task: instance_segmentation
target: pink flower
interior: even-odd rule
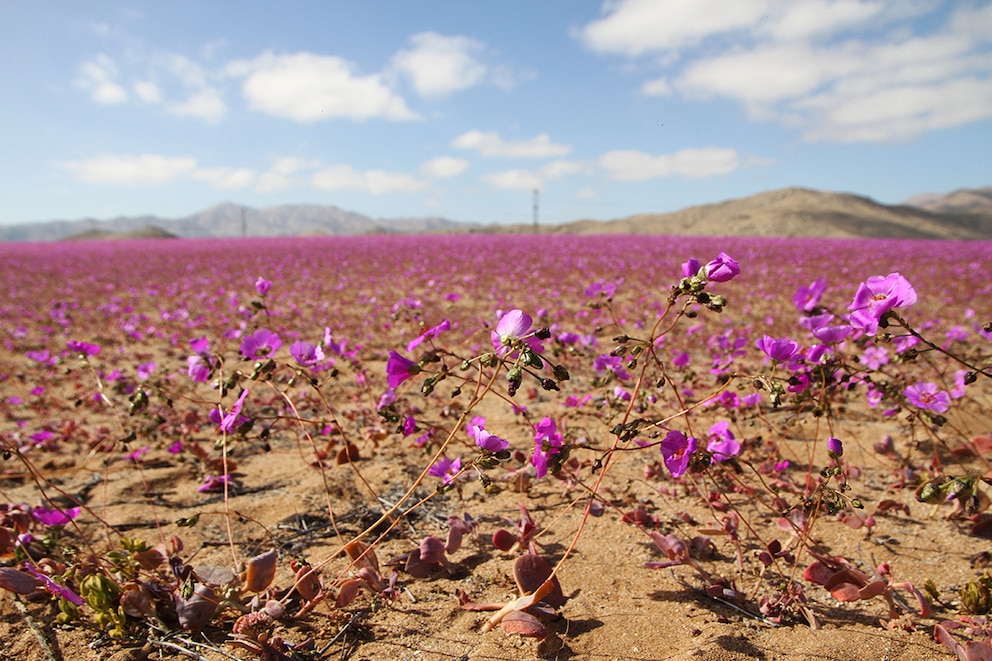
[[[533,322],[531,317],[517,308],[504,314],[500,319],[495,329],[491,333],[491,339],[494,350],[500,358],[517,358],[521,344],[526,345],[533,353],[543,353],[543,347],[539,340],[530,332]]]
[[[770,358],[774,361],[779,362],[787,361],[797,354],[800,348],[797,342],[788,338],[773,338],[767,335],[764,335],[754,344]]]
[[[65,599],[78,606],[84,605],[84,600],[72,590],[60,585],[47,575],[39,571],[32,565],[26,564],[25,569],[33,576],[41,581],[45,590],[54,596]]]
[[[79,506],[63,510],[43,508],[34,508],[32,511],[32,516],[44,525],[49,526],[63,526],[73,520],[79,515],[81,509]]]
[[[228,413],[221,418],[220,423],[220,427],[221,431],[228,433],[235,431],[250,419],[240,414],[245,400],[248,394],[248,389],[244,389]]]
[[[243,338],[240,347],[240,351],[246,358],[257,360],[265,358],[274,353],[282,346],[282,342],[277,334],[267,329],[258,329],[253,333]]]
[[[228,475],[207,475],[204,479],[204,483],[196,491],[203,493],[212,493],[224,491],[224,486],[231,483],[231,477]]]
[[[713,282],[725,282],[730,280],[740,274],[740,267],[737,261],[732,258],[724,252],[720,252],[717,257],[706,264],[704,268],[707,279]]]
[[[546,417],[535,426],[535,447],[532,462],[538,478],[545,476],[548,471],[548,464],[551,456],[558,454],[564,442],[562,435],[557,431],[556,424],[553,419]]]
[[[260,296],[265,296],[271,287],[272,283],[269,281],[261,277],[258,277],[255,283],[255,288],[257,292]]]
[[[822,296],[826,289],[826,281],[820,277],[808,286],[800,286],[793,298],[794,305],[802,312],[811,312],[818,306]]]
[[[721,421],[712,426],[708,431],[709,436],[708,440],[707,449],[711,454],[711,457],[714,462],[720,462],[725,461],[740,453],[741,445],[735,438],[734,434],[729,429],[729,421]]]
[[[312,367],[324,360],[325,356],[322,348],[318,345],[299,340],[290,345],[290,354],[300,366],[307,367]]]
[[[390,388],[395,388],[408,379],[420,372],[420,368],[418,364],[411,360],[402,356],[395,351],[390,351],[386,366],[387,378],[387,383]]]
[[[447,457],[442,457],[427,470],[429,475],[443,479],[444,484],[451,484],[461,469],[461,462],[460,458],[451,459]]]
[[[896,307],[913,305],[917,300],[917,295],[911,284],[900,273],[892,273],[887,276],[872,276],[860,285],[851,304],[848,308],[851,312],[850,320],[853,327],[862,329],[867,335],[875,335],[883,316]]]
[[[904,389],[903,393],[909,402],[918,407],[940,413],[946,412],[950,406],[950,397],[947,392],[938,390],[938,386],[934,383],[930,382],[919,382]]]
[[[664,463],[674,479],[683,475],[688,468],[690,458],[697,448],[697,440],[693,437],[687,437],[682,433],[676,430],[671,430],[661,442],[660,447]]]
[[[80,354],[84,357],[89,357],[99,354],[101,347],[98,345],[81,341],[69,340],[66,344],[68,350],[76,354]]]
[[[505,450],[510,446],[508,441],[492,434],[480,426],[473,424],[469,426],[469,434],[475,441],[476,445],[485,451],[494,454]]]
[[[414,349],[425,341],[431,340],[442,332],[447,331],[451,329],[451,322],[448,320],[443,320],[440,324],[425,331],[407,345],[407,352],[412,352]]]

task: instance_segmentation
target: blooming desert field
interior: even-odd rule
[[[989,485],[992,474],[992,244],[987,242],[460,235],[0,244],[0,412],[0,632],[10,659],[46,659],[857,659],[992,659]]]

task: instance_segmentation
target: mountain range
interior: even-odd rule
[[[885,205],[863,196],[801,188],[786,188],[717,203],[690,207],[670,213],[639,214],[609,221],[583,220],[539,227],[542,233],[605,234],[612,233],[723,236],[756,236],[860,238],[992,239],[992,187],[959,190],[946,194],[917,195],[898,205]],[[107,220],[56,221],[0,226],[0,241],[34,241],[136,237],[205,237],[346,235],[377,233],[484,233],[533,232],[533,224],[487,225],[454,221],[438,217],[418,217],[377,219],[333,206],[311,205],[283,205],[257,209],[226,202],[184,218],[166,219],[153,216],[123,217]]]

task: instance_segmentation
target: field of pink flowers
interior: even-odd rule
[[[989,485],[992,475],[992,243],[972,242],[460,235],[0,244],[0,443],[0,632],[15,658],[507,659],[816,658],[992,659]]]

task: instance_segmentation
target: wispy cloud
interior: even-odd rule
[[[419,171],[422,175],[438,178],[444,178],[456,176],[464,172],[469,168],[469,164],[467,160],[448,156],[442,156],[431,159],[425,162],[420,166]]]
[[[400,192],[408,193],[422,190],[427,186],[425,182],[405,173],[376,170],[360,171],[349,165],[340,164],[323,168],[314,173],[311,180],[313,186],[319,189],[328,190],[350,190],[367,192],[376,195]]]
[[[740,167],[741,159],[735,150],[721,148],[710,147],[685,149],[669,154],[652,154],[635,150],[618,150],[607,152],[601,156],[598,162],[599,167],[606,171],[611,179],[619,181],[643,181],[648,179],[678,175],[693,178],[702,178],[730,173]]]
[[[931,0],[909,3],[896,0],[794,0],[786,4],[764,0],[740,0],[729,4],[718,0],[622,0],[608,5],[605,15],[578,31],[578,36],[591,50],[633,57],[652,56],[662,74],[642,83],[640,93],[650,96],[680,96],[691,99],[726,98],[740,103],[752,120],[776,122],[799,131],[805,140],[845,142],[884,142],[910,139],[931,130],[953,127],[992,116],[992,5],[963,5],[947,10]]]
[[[118,68],[115,62],[108,56],[104,54],[100,54],[82,63],[79,68],[79,73],[75,81],[77,86],[86,91],[94,102],[103,105],[119,104],[128,101],[128,94],[125,88],[120,84]]]
[[[102,154],[91,158],[64,162],[61,166],[79,180],[90,183],[131,186],[142,185],[162,185],[192,174],[196,170],[197,162],[193,157],[169,157],[156,154],[128,155],[112,154]]]
[[[538,170],[518,169],[512,169],[486,175],[482,177],[483,181],[496,188],[511,190],[530,190],[543,188],[548,181],[561,179],[571,175],[583,172],[589,169],[587,165],[578,161],[555,160],[546,164]]]
[[[378,118],[393,120],[416,120],[418,115],[408,108],[404,100],[389,88],[380,74],[359,74],[353,64],[339,57],[301,52],[283,55],[266,53],[252,59],[234,61],[226,69],[232,76],[244,79],[241,87],[243,95],[253,109],[266,114],[302,122],[310,122],[340,118],[359,120]]]
[[[472,87],[482,82],[488,71],[487,67],[475,56],[485,49],[481,42],[463,36],[446,36],[431,32],[423,32],[410,37],[410,48],[401,50],[392,58],[392,68],[410,79],[418,94],[425,97],[442,96]]]
[[[462,134],[454,139],[451,146],[457,149],[473,150],[487,157],[536,158],[549,158],[566,155],[571,150],[568,145],[553,143],[548,135],[543,133],[527,140],[505,140],[496,132],[485,132],[473,130]]]

